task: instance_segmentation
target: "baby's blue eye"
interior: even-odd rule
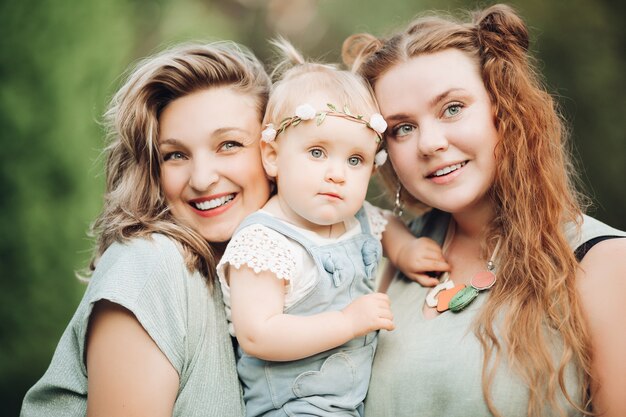
[[[358,165],[362,162],[361,158],[360,158],[356,156],[352,156],[354,157],[350,157],[348,160],[349,165],[353,166],[357,166]]]
[[[320,149],[311,149],[309,152],[312,157],[317,159],[323,157],[323,151]]]

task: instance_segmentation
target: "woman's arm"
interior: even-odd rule
[[[596,383],[592,387],[594,395],[594,411],[598,412],[604,417],[617,417],[626,416],[626,397],[623,390],[626,385],[626,362],[623,357],[626,350],[626,329],[624,323],[626,316],[626,238],[604,240],[594,246],[581,261],[578,279],[578,287],[590,333],[592,348],[592,373]]]
[[[245,265],[237,269],[229,266],[232,320],[237,338],[241,347],[246,353],[265,360],[280,361],[297,360],[339,346],[352,339],[378,329],[394,330],[393,321],[388,298],[385,294],[377,293],[362,296],[340,311],[331,311],[308,316],[298,316],[283,313],[284,299],[284,281],[277,278],[272,272],[264,271],[256,273]]]
[[[88,374],[88,394],[87,413],[88,417],[107,416],[171,416],[179,385],[178,373],[131,312],[117,304],[107,301],[100,301],[95,304],[90,320],[86,349],[86,359]]]

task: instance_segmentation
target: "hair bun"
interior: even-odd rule
[[[515,10],[509,6],[502,4],[498,4],[485,9],[473,17],[478,30],[479,38],[483,46],[498,45],[505,50],[513,44],[527,51],[529,47],[529,36],[527,27]]]
[[[381,40],[370,34],[364,33],[350,35],[343,43],[342,48],[342,59],[345,65],[349,67],[352,71],[356,71],[364,61],[382,47],[383,44]]]

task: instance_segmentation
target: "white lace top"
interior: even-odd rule
[[[277,278],[286,280],[284,308],[288,308],[307,294],[313,287],[319,276],[319,272],[314,261],[307,252],[300,244],[273,230],[258,224],[253,224],[242,229],[231,239],[217,267],[217,273],[222,291],[231,334],[234,336],[234,330],[231,322],[230,299],[230,290],[226,273],[227,267],[232,266],[238,269],[244,264],[256,272],[269,271],[275,274]],[[317,244],[324,245],[347,239],[361,232],[359,221],[354,217],[345,222],[345,233],[337,238],[324,238],[311,231],[290,224],[290,226]],[[365,201],[364,207],[372,235],[380,240],[387,224],[382,210]]]

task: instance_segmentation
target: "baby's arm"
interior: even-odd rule
[[[411,234],[409,230],[399,218],[391,214],[385,216],[388,222],[384,232],[383,232],[381,241],[385,255],[395,267],[401,271],[409,278],[424,286],[434,286],[439,282],[438,279],[432,277],[427,274],[429,272],[438,272],[449,271],[450,267],[443,256],[441,248],[436,242],[431,239],[423,237],[417,238]]]
[[[285,361],[301,359],[341,345],[352,339],[379,329],[393,330],[394,326],[388,297],[380,292],[362,296],[340,311],[331,311],[308,316],[298,316],[283,313],[284,299],[284,281],[278,278],[270,271],[255,272],[243,264],[239,269],[229,266],[230,278],[232,321],[238,341],[242,349],[248,354],[262,359],[274,361]]]

